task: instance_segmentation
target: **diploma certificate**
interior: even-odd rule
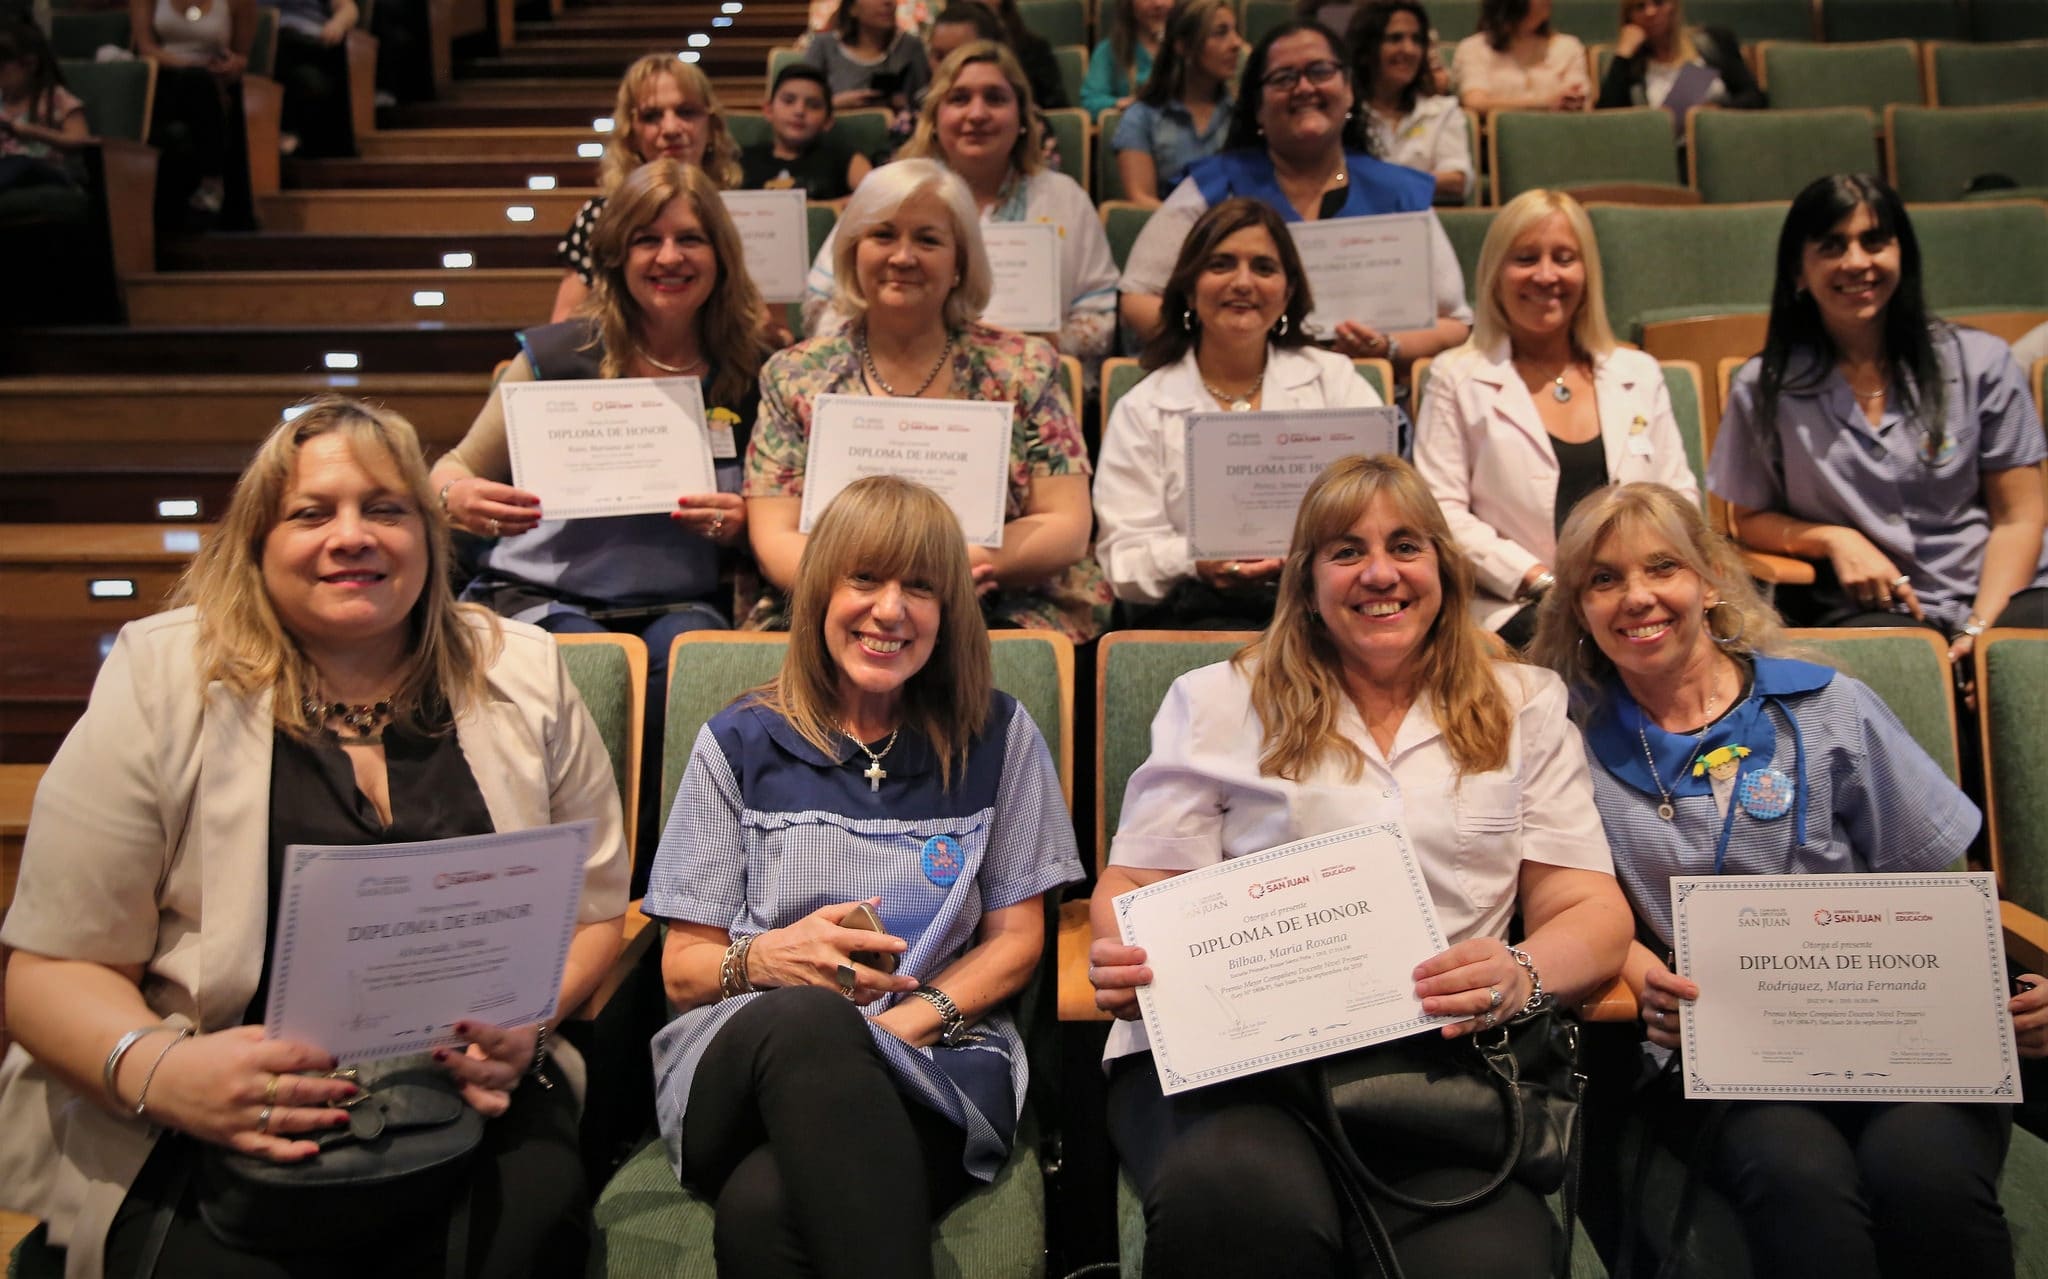
[[[451,1026],[464,1018],[517,1027],[554,1015],[595,825],[588,820],[506,833],[399,844],[289,847],[277,916],[265,1029],[268,1037],[306,1040],[346,1061],[409,1054],[457,1042]]]
[[[1186,515],[1190,553],[1194,559],[1251,559],[1286,556],[1297,511],[1304,493],[1332,460],[1355,454],[1397,453],[1400,416],[1392,407],[1239,413],[1224,411],[1190,413],[1185,417]]]
[[[1328,833],[1162,880],[1114,899],[1123,942],[1144,947],[1154,980],[1137,992],[1163,1093],[1170,1094],[1428,1030],[1446,1019],[1425,1015],[1414,993],[1414,966],[1447,947],[1434,908],[1400,827],[1388,823]]]
[[[1437,319],[1432,264],[1435,237],[1433,212],[1425,211],[1288,223],[1307,278],[1313,283],[1314,308],[1304,323],[1305,331],[1318,338],[1330,338],[1339,322],[1347,320],[1364,323],[1383,332],[1432,328]]]
[[[602,379],[503,383],[501,393],[514,486],[537,494],[546,519],[555,520],[669,512],[682,494],[715,492],[717,486],[699,379],[692,377],[647,379]]]
[[[1022,332],[1044,334],[1058,333],[1064,323],[1066,299],[1061,294],[1059,228],[1047,223],[991,223],[981,228],[994,279],[991,301],[980,318],[984,324]]]
[[[824,394],[814,400],[798,531],[809,534],[831,500],[856,479],[883,473],[917,481],[935,490],[956,514],[970,546],[1000,546],[1006,516],[1014,403]]]
[[[734,223],[742,243],[742,256],[748,272],[766,302],[783,303],[804,300],[807,272],[813,256],[808,240],[808,218],[805,193],[800,189],[779,190],[736,190],[720,192],[720,199]]]
[[[1701,997],[1680,1014],[1686,1096],[1719,1099],[2016,1102],[2021,1098],[1996,886],[1988,872],[1672,879],[1677,971],[1697,981]]]

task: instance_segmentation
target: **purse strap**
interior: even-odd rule
[[[1731,1109],[1731,1102],[1707,1102],[1707,1113],[1694,1137],[1678,1201],[1668,1231],[1666,1252],[1656,1271],[1657,1279],[1674,1279],[1678,1272],[1686,1242],[1690,1235],[1705,1179],[1705,1170],[1718,1145],[1721,1129]],[[1613,1272],[1617,1279],[1634,1279],[1645,1198],[1656,1141],[1647,1120],[1640,1133],[1629,1191],[1623,1203],[1621,1239]],[[1674,1079],[1680,1057],[1674,1053],[1657,1073],[1637,1090],[1637,1099],[1654,1089],[1665,1087]],[[1635,1109],[1641,1114],[1647,1109],[1639,1104]]]

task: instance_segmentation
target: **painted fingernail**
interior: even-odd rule
[[[454,1033],[466,1037],[472,1033],[472,1028],[467,1022],[458,1022],[453,1027]]]
[[[433,1053],[433,1059],[438,1063],[445,1063],[450,1059],[450,1055],[447,1049],[443,1048],[436,1048]]]

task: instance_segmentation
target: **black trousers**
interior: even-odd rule
[[[355,148],[349,96],[350,86],[346,46],[331,46],[294,31],[280,31],[276,59],[277,77],[285,88],[281,127],[301,139],[298,154],[309,158],[354,156]]]
[[[910,1279],[931,1275],[930,1222],[975,1184],[962,1165],[964,1133],[949,1120],[899,1092],[860,1011],[834,991],[812,986],[768,991],[733,1016],[713,1037],[692,1080],[682,1150],[686,1179],[716,1205],[715,1252],[719,1274],[754,1279],[803,1276]]]
[[[1281,1084],[1270,1074],[1165,1097],[1151,1055],[1146,1052],[1112,1062],[1108,1112],[1112,1142],[1143,1203],[1147,1230],[1144,1271],[1148,1279],[1270,1279],[1274,1276],[1347,1278],[1353,1274],[1340,1202],[1315,1143],[1281,1096]],[[1405,1273],[1418,1279],[1430,1276],[1549,1276],[1556,1230],[1545,1203],[1532,1191],[1511,1181],[1473,1207],[1453,1213],[1424,1214],[1382,1203],[1376,1205]],[[1421,1169],[1385,1178],[1404,1193],[1443,1198],[1470,1188],[1472,1173],[1465,1169]]]
[[[1920,626],[1941,630],[1934,622],[1917,622],[1908,614],[1868,609],[1848,597],[1835,582],[1830,567],[1824,561],[1816,564],[1817,581],[1809,587],[1779,586],[1774,599],[1788,625],[1803,627],[1905,627]],[[2015,593],[1997,618],[1990,619],[1994,626],[2048,628],[2048,588],[2031,588]]]
[[[548,1278],[582,1274],[594,1232],[579,1148],[575,1099],[557,1070],[550,1090],[529,1079],[513,1092],[510,1110],[486,1124],[484,1139],[470,1162],[469,1275],[492,1279]],[[114,1218],[106,1243],[106,1277],[124,1279],[138,1274],[153,1220],[175,1185],[185,1188],[153,1274],[166,1277],[203,1276],[215,1279],[354,1279],[369,1274],[437,1279],[446,1272],[446,1223],[434,1223],[406,1236],[377,1221],[362,1221],[362,1247],[346,1252],[248,1253],[219,1242],[200,1220],[196,1209],[197,1177],[180,1178],[181,1164],[198,1156],[195,1140],[170,1134],[159,1141]]]

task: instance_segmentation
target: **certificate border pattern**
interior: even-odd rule
[[[499,382],[496,389],[499,394],[511,474],[515,479],[528,469],[522,460],[521,435],[513,426],[513,401],[552,391],[558,394],[567,393],[564,388],[580,386],[617,388],[648,387],[662,391],[684,411],[686,419],[695,423],[709,467],[707,491],[716,488],[716,459],[708,425],[708,410],[701,379],[695,376],[616,379],[547,379],[530,382]],[[562,503],[547,504],[546,511],[548,521],[613,517],[658,513],[669,509],[667,502],[646,511],[618,509],[606,506],[579,506]],[[678,384],[688,384],[688,397],[678,397]]]
[[[1294,222],[1288,222],[1289,232],[1295,241],[1298,254],[1302,234],[1317,238],[1339,233],[1346,224],[1361,222],[1412,222],[1421,225],[1423,256],[1420,271],[1423,283],[1420,292],[1431,298],[1429,315],[1404,316],[1352,317],[1371,319],[1376,328],[1395,331],[1430,327],[1439,318],[1435,315],[1436,225],[1439,221],[1433,208],[1429,209]],[[1320,332],[1321,324],[1310,329],[1309,320],[1316,318],[1313,311],[1304,320],[1304,329],[1319,340],[1328,339],[1334,331]],[[1411,318],[1421,321],[1415,324],[1399,323]]]
[[[1019,323],[1014,316],[1007,320],[990,320],[987,307],[978,319],[981,324],[1029,333],[1057,332],[1065,323],[1065,301],[1059,295],[1063,279],[1061,258],[1063,253],[1061,228],[1049,222],[1006,222],[985,224],[982,229],[986,250],[986,240],[992,236],[1019,236],[1044,239],[1050,251],[1051,302],[1053,309],[1046,324],[1033,323],[1034,317],[1023,317]],[[1075,409],[1077,418],[1081,407],[1076,404]]]
[[[1320,1057],[1346,1048],[1385,1042],[1444,1024],[1445,1018],[1428,1015],[1418,1016],[1374,1031],[1317,1040],[1292,1048],[1259,1054],[1228,1065],[1184,1073],[1171,1065],[1171,1048],[1153,1016],[1144,1018],[1156,1070],[1171,1093],[1224,1078],[1243,1075]],[[1234,858],[1174,878],[1183,891],[1189,878],[1227,869],[1231,871],[1372,834],[1389,833],[1404,853],[1407,884],[1433,944],[1439,952],[1446,946],[1434,908],[1403,827],[1391,822],[1342,829]],[[1122,929],[1128,924],[1131,907],[1166,888],[1168,880],[1121,895],[1113,901]],[[1142,1009],[1151,1013],[1152,992],[1142,987],[1137,991]]]
[[[2003,941],[1994,878],[1989,872],[1941,872],[1917,874],[1880,874],[1698,878],[1689,877],[1673,880],[1674,953],[1682,972],[1692,968],[1692,938],[1685,913],[1677,908],[1695,892],[1712,893],[1756,889],[1764,878],[1773,890],[1803,891],[1857,889],[1975,889],[1980,901],[1980,926],[1992,961],[1990,991],[1994,1020],[2006,1017]],[[1941,1100],[2004,1101],[2018,1099],[2018,1075],[2011,1036],[2001,1037],[1998,1047],[2002,1079],[1977,1085],[1857,1085],[1853,1084],[1719,1085],[1693,1068],[1697,1058],[1697,1021],[1688,1015],[1682,1024],[1689,1097],[1728,1099],[1781,1100],[1794,1090],[1802,1100]]]
[[[819,395],[813,400],[811,425],[806,434],[806,461],[803,492],[799,512],[800,526],[812,529],[824,510],[814,506],[809,471],[810,460],[816,443],[816,424],[819,412],[830,405],[843,401],[871,402],[886,405],[896,403],[889,397],[829,393]],[[995,418],[999,413],[1005,443],[1002,452],[1005,460],[1011,456],[1010,440],[1014,433],[1015,402],[1009,401],[938,400],[919,400],[922,405],[942,405],[948,410],[972,410],[969,416]],[[1006,460],[1001,479],[990,498],[990,505],[984,516],[999,543],[1006,522],[1009,487],[1009,466]]]
[[[782,229],[794,232],[795,243],[805,246],[794,268],[794,284],[788,296],[773,295],[766,289],[762,289],[762,301],[779,306],[804,301],[807,289],[807,273],[817,246],[810,245],[806,194],[801,188],[777,189],[746,189],[721,192],[721,199],[730,211],[734,201],[771,206],[786,203],[794,209],[793,225]],[[763,274],[748,263],[748,272],[758,286]],[[786,210],[782,215],[787,219],[790,215]]]
[[[1185,526],[1190,556],[1195,559],[1261,558],[1240,548],[1198,546],[1196,542],[1197,510],[1195,475],[1197,468],[1196,435],[1198,429],[1212,422],[1243,426],[1263,423],[1278,426],[1281,419],[1300,419],[1313,422],[1355,418],[1362,414],[1376,417],[1387,414],[1392,420],[1387,423],[1394,435],[1394,447],[1386,451],[1393,452],[1399,447],[1399,408],[1383,405],[1378,407],[1283,410],[1236,413],[1225,410],[1206,410],[1190,412],[1183,417],[1183,487],[1186,494]]]

